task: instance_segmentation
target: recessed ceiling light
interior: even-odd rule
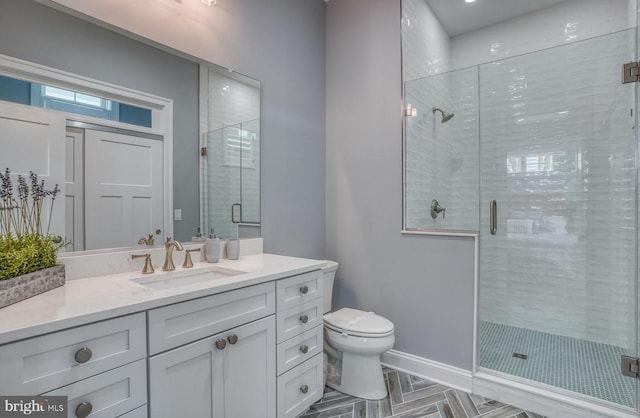
[[[465,0],[466,3],[473,3],[477,0]]]

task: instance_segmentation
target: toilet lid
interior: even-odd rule
[[[372,312],[366,312],[348,308],[344,308],[337,311],[324,315],[324,322],[327,327],[339,332],[352,335],[379,337],[386,336],[392,334],[394,330],[394,326],[392,322],[387,319]]]

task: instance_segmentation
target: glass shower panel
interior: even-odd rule
[[[241,192],[240,202],[242,205],[242,223],[260,223],[260,119],[256,119],[241,123],[241,140],[239,144],[241,154],[240,158],[241,170]]]
[[[479,69],[481,190],[479,367],[558,387],[630,408],[636,408],[636,380],[620,375],[620,355],[637,355],[636,225],[636,175],[635,86],[620,84],[619,74],[621,63],[636,60],[636,31],[629,30],[482,65]],[[497,203],[497,234],[490,234],[490,204],[494,198]]]
[[[238,233],[236,224],[232,222],[232,211],[235,211],[235,218],[239,217],[239,211],[233,205],[241,202],[241,164],[242,156],[238,145],[241,135],[241,125],[234,125],[221,128],[204,134],[204,142],[207,148],[205,175],[204,183],[206,200],[203,204],[205,216],[205,231],[208,235],[210,228],[214,228],[216,235],[223,238],[236,237]]]
[[[452,230],[477,231],[479,222],[478,141],[478,67],[473,67],[405,82],[405,94],[404,152],[405,176],[404,180],[405,230]],[[445,210],[433,218],[431,208],[435,199]]]

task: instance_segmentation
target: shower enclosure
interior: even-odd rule
[[[637,380],[621,375],[621,355],[638,357],[638,309],[637,106],[637,85],[620,83],[621,64],[637,60],[637,37],[634,2],[625,2],[633,27],[509,56],[456,70],[409,79],[405,71],[404,182],[405,229],[476,233],[479,244],[476,373],[550,391],[637,416],[638,406]],[[403,30],[415,20],[418,0],[403,1]],[[435,198],[446,210],[446,217],[431,217],[429,204]],[[456,115],[444,124],[440,115],[431,115],[433,106]],[[410,36],[403,32],[403,42],[411,42]]]

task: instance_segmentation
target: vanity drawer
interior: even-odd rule
[[[314,300],[308,301],[292,308],[286,310],[277,314],[277,342],[280,343],[301,333],[323,324],[323,299],[319,298]]]
[[[90,418],[111,418],[118,417],[146,403],[147,397],[146,370],[146,360],[142,359],[136,362],[80,381],[43,394],[43,396],[68,396],[67,413],[68,418],[76,418],[78,408],[91,408]]]
[[[317,326],[312,329],[301,334],[295,336],[277,345],[277,374],[279,375],[283,373],[323,351],[323,326]]]
[[[0,346],[0,392],[4,395],[14,395],[39,394],[146,357],[146,334],[144,312],[114,319],[82,326]]]
[[[148,311],[149,335],[149,354],[153,355],[258,319],[275,313],[275,286],[272,282],[262,284],[180,303]]]
[[[277,414],[278,418],[293,418],[305,410],[322,397],[324,388],[323,385],[323,358],[322,354],[317,354],[316,356],[303,363],[277,378]]]
[[[307,301],[317,298],[321,298],[323,294],[322,280],[323,276],[321,270],[314,271],[279,280],[276,285],[277,291],[277,308],[279,312],[299,305]]]

